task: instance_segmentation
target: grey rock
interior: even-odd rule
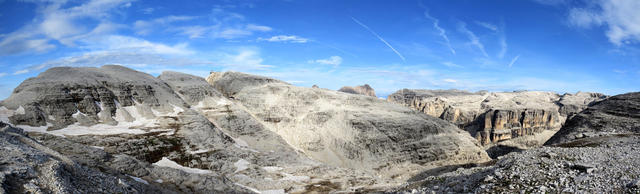
[[[429,115],[440,118],[455,124],[459,127],[464,129],[486,146],[502,144],[524,148],[541,146],[553,133],[547,131],[555,131],[559,129],[569,115],[573,115],[585,108],[589,105],[606,97],[602,94],[579,92],[575,94],[568,94],[560,95],[549,92],[523,91],[511,92],[488,92],[484,91],[474,93],[458,90],[420,90],[402,89],[388,96],[387,100],[407,106]],[[513,139],[510,143],[498,143],[500,142]]]
[[[253,115],[297,149],[303,150],[307,156],[330,165],[370,171],[375,168],[399,168],[387,164],[408,162],[411,166],[404,169],[417,168],[423,164],[436,162],[455,163],[482,162],[488,159],[487,155],[471,137],[453,125],[442,120],[412,111],[408,108],[381,100],[360,95],[346,95],[341,92],[298,87],[276,80],[234,72],[213,73],[207,78],[208,82],[229,97],[240,103]]]
[[[579,139],[584,142],[604,136],[620,134],[640,133],[640,93],[636,92],[613,96],[598,102],[573,117],[552,137],[545,143],[547,145],[569,143],[575,140]]]
[[[175,106],[184,107],[184,102],[163,82],[147,74],[120,66],[107,65],[100,68],[86,67],[57,67],[49,69],[36,77],[27,79],[16,88],[10,97],[3,101],[0,105],[16,111],[21,106],[24,110],[24,114],[17,114],[10,117],[11,122],[17,125],[21,124],[35,126],[44,126],[48,123],[53,123],[52,129],[58,129],[77,122],[81,120],[81,124],[88,125],[95,123],[117,124],[112,118],[120,106],[131,106],[137,103],[163,110],[170,111]],[[72,116],[78,112],[82,114],[83,118],[76,118]]]
[[[364,95],[367,96],[376,97],[375,91],[370,85],[366,84],[362,85],[353,87],[349,86],[345,86],[339,89],[338,91],[347,93]]]

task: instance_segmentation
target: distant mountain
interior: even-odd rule
[[[364,95],[367,96],[376,97],[375,91],[370,85],[366,84],[364,84],[364,85],[352,87],[350,86],[345,86],[339,89],[338,91],[347,93]]]

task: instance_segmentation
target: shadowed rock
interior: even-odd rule
[[[497,92],[493,93],[484,91],[474,93],[458,90],[418,90],[402,89],[388,96],[388,101],[402,104],[429,115],[443,119],[455,124],[467,131],[484,145],[492,145],[506,140],[519,139],[515,141],[503,142],[510,145],[524,148],[538,146],[542,144],[552,135],[554,131],[559,129],[567,117],[580,111],[591,103],[605,98],[603,94],[579,92],[575,94],[568,94],[560,95],[550,92],[523,91],[515,92]]]
[[[375,91],[374,90],[370,85],[366,84],[364,84],[364,85],[352,87],[350,86],[345,86],[339,89],[338,91],[347,93],[364,95],[367,96],[376,97]]]
[[[574,116],[551,138],[545,144],[549,145],[554,144],[565,143],[584,138],[599,136],[604,136],[618,134],[640,133],[640,93],[636,92],[613,96],[605,100],[595,103],[590,107]]]

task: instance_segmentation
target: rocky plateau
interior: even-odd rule
[[[0,193],[515,193],[640,193],[640,148],[640,93],[629,93],[610,97],[599,93],[560,94],[534,91],[502,92],[471,92],[456,90],[400,90],[384,99],[377,98],[371,85],[344,87],[337,91],[315,87],[309,88],[296,86],[277,79],[237,72],[213,72],[205,78],[178,72],[165,71],[157,77],[117,65],[106,65],[102,67],[54,67],[21,83],[8,98],[0,102]]]

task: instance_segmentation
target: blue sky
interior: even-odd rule
[[[593,91],[616,94],[640,90],[640,68],[638,64],[640,53],[640,0],[545,0],[513,1],[509,0],[391,1],[366,0],[356,1],[295,0],[277,1],[152,1],[106,0],[72,1],[0,0],[0,99],[4,99],[24,80],[55,66],[99,66],[107,64],[120,64],[155,75],[167,70],[179,71],[206,77],[210,71],[238,71],[275,77],[296,85],[309,87],[316,84],[323,88],[336,89],[346,85],[370,84],[382,98],[401,88],[487,90],[493,91],[540,90],[560,92]]]

